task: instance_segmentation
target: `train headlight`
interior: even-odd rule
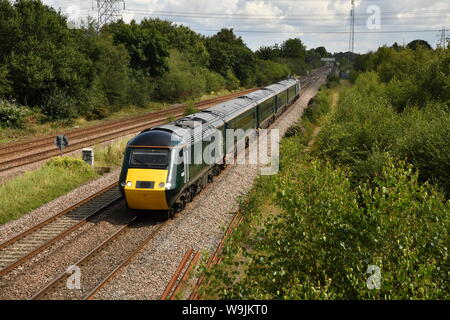
[[[165,183],[164,182],[160,182],[158,186],[159,188],[163,188],[165,185]]]
[[[126,185],[128,186],[126,187],[132,187],[132,182],[130,181],[128,181]]]

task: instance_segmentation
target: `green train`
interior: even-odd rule
[[[277,83],[240,97],[214,106],[170,123],[145,130],[129,141],[126,147],[119,183],[120,190],[126,200],[127,206],[132,209],[152,211],[166,211],[169,218],[175,213],[183,210],[186,204],[220,173],[226,164],[226,157],[235,156],[237,144],[242,143],[238,138],[229,136],[230,129],[239,130],[266,128],[298,98],[301,90],[300,81],[295,79],[289,79]],[[225,143],[230,137],[234,143]],[[204,158],[205,152],[208,156]]]

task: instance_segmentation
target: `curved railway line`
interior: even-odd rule
[[[61,153],[66,154],[86,147],[105,142],[124,136],[138,132],[153,126],[161,125],[167,121],[169,117],[173,117],[178,118],[183,116],[185,111],[186,105],[177,105],[170,108],[142,115],[132,116],[122,119],[115,120],[107,123],[81,129],[76,129],[65,134],[72,143]],[[54,147],[54,135],[48,135],[43,137],[24,141],[0,144],[0,172],[4,172],[27,165],[42,161],[61,154],[59,150]],[[195,107],[201,110],[205,109],[211,106],[252,92],[259,88],[252,88],[225,96],[209,99],[196,103]],[[301,79],[302,88],[307,88],[310,84],[314,75],[319,72],[317,70],[307,78]]]
[[[140,228],[143,222],[134,215],[129,221],[107,239],[74,264],[82,270],[83,279],[83,286],[81,290],[67,290],[66,282],[70,274],[62,273],[33,296],[32,299],[93,299],[97,293],[104,286],[144,248],[167,222],[158,221],[153,223],[150,228]],[[116,182],[85,199],[6,241],[0,244],[0,277],[29,261],[38,254],[51,246],[64,239],[106,208],[122,198]],[[179,269],[169,284],[173,286],[169,288],[162,298],[174,298],[181,288],[180,283],[185,282],[190,271],[199,258],[199,253],[190,252],[189,257],[183,259]],[[173,115],[174,110],[180,112],[184,111],[185,106],[178,106],[169,109],[146,115],[149,119],[143,120],[143,116],[129,118],[135,124],[133,132],[156,125],[161,121],[165,121],[164,116]],[[104,136],[119,135],[131,128],[123,129],[123,119],[108,124],[89,128],[84,131],[74,131],[68,138],[83,137],[103,131],[108,128],[115,131]],[[18,143],[11,143],[0,148],[0,166],[4,164],[1,159],[2,155],[17,151],[10,150],[26,150],[48,144],[53,138],[49,136],[39,139],[31,140],[22,144]],[[309,88],[318,75],[314,73],[302,81],[302,88]],[[223,239],[213,256],[208,260],[208,265],[219,262],[218,252],[223,248]],[[201,102],[205,109],[210,104],[230,99],[230,96]],[[195,286],[190,298],[198,298],[197,290],[203,279],[201,278]],[[226,233],[225,238],[238,220],[237,215],[232,221]],[[50,152],[46,151],[38,153],[43,157],[44,152],[47,158],[51,157]],[[29,162],[40,161],[35,158],[27,158]],[[98,140],[98,138],[87,138],[88,141]],[[186,270],[184,276],[180,276],[182,270]],[[122,130],[112,129],[121,126]],[[250,89],[245,92],[250,92],[257,89]],[[246,94],[240,91],[239,95]],[[1,167],[0,171],[7,169]]]

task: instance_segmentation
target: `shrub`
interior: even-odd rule
[[[196,108],[194,103],[192,102],[188,103],[187,102],[186,108],[184,112],[184,116],[189,116],[187,115],[193,114],[198,112],[200,111]]]
[[[15,103],[15,101],[10,101],[0,100],[0,127],[7,128],[23,128],[26,117],[30,116],[32,112],[28,109]]]
[[[187,59],[176,50],[172,50],[169,62],[169,71],[163,74],[158,84],[158,94],[160,99],[166,101],[172,101],[172,102],[194,98],[205,92],[206,86],[206,81],[202,74],[203,74],[201,69],[195,68],[191,65]]]
[[[128,99],[129,103],[133,104],[139,107],[144,107],[150,102],[152,98],[157,97],[159,98],[156,88],[155,79],[150,79],[142,75],[137,74],[131,77],[130,83],[128,89]]]
[[[206,86],[206,92],[218,91],[225,88],[225,80],[220,74],[204,69],[204,75]]]
[[[321,117],[328,113],[330,109],[331,105],[331,98],[326,90],[321,90],[310,102],[304,112],[303,116],[309,121],[313,123],[317,121]]]
[[[95,155],[95,163],[96,167],[116,167],[121,166],[123,161],[123,157],[125,150],[126,145],[129,139],[127,138],[123,138],[111,143],[104,145],[99,146],[94,149]]]
[[[226,299],[448,299],[447,280],[447,232],[450,220],[450,203],[444,201],[441,194],[428,184],[420,184],[416,173],[404,162],[396,162],[389,158],[379,177],[374,179],[374,185],[363,184],[356,189],[351,186],[348,171],[318,160],[295,162],[285,167],[280,175],[274,178],[276,204],[283,209],[283,213],[262,221],[254,228],[244,225],[236,235],[233,248],[227,248],[223,263],[208,273],[210,284],[205,290],[210,296]],[[381,289],[370,290],[367,286],[369,265],[379,266],[381,273]],[[236,252],[241,252],[240,258],[236,260]],[[248,239],[247,234],[257,235]]]
[[[41,109],[43,114],[47,116],[51,120],[62,120],[66,121],[74,118],[78,115],[77,110],[74,99],[67,94],[65,90],[59,89],[55,89],[52,93],[46,96],[44,104]]]
[[[420,177],[422,181],[430,180],[437,183],[450,195],[450,128],[450,114],[446,109],[445,104],[434,103],[428,105],[421,110],[415,109],[406,110],[401,117],[401,121],[402,133],[398,135],[392,150],[396,156],[406,159],[419,169]]]
[[[45,167],[58,168],[79,172],[82,173],[93,173],[92,167],[85,163],[83,160],[69,157],[55,157],[45,163]]]
[[[334,73],[330,73],[327,77],[327,88],[333,88],[339,85],[340,81],[339,77]]]
[[[226,88],[229,90],[234,90],[239,89],[240,83],[239,79],[237,78],[231,70],[228,70],[226,74]]]

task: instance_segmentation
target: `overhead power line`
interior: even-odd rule
[[[300,16],[292,15],[271,15],[273,16],[265,15],[254,15],[232,14],[206,13],[189,13],[177,12],[157,11],[133,9],[124,10],[129,13],[143,15],[161,17],[174,17],[210,19],[218,19],[249,20],[272,21],[276,20],[291,21],[296,21],[301,20],[306,21],[317,20],[315,21],[332,20],[339,20],[339,18],[347,20],[348,16],[336,15],[327,15],[313,14]],[[441,13],[438,15],[427,16],[421,13],[419,13],[415,16],[402,17],[402,19],[431,19],[448,18],[449,14]],[[365,14],[355,15],[354,19],[357,21],[366,21],[369,15]],[[397,16],[383,14],[383,20],[387,20],[400,19]]]
[[[239,33],[253,33],[284,34],[294,34],[298,33],[305,34],[348,34],[348,31],[275,31],[253,30],[241,30],[233,29],[234,32]],[[411,33],[434,32],[438,32],[442,30],[436,29],[428,29],[426,30],[394,30],[372,31],[355,31],[355,34],[373,34],[394,33]],[[193,27],[193,29],[201,31],[206,31],[217,32],[221,30],[219,29],[199,28]]]

